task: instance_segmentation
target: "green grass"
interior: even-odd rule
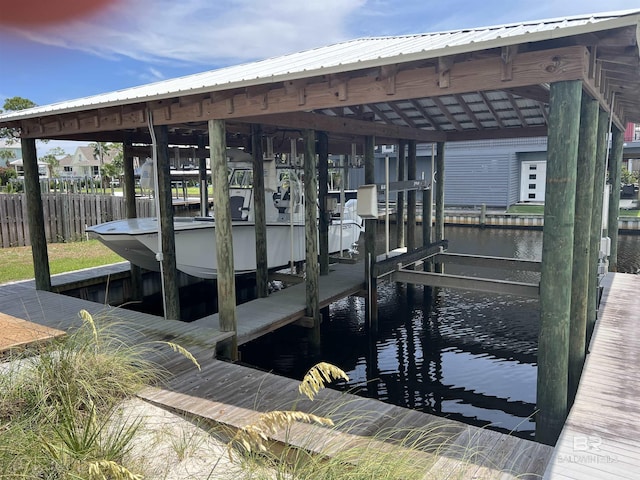
[[[67,243],[58,243],[48,244],[48,254],[51,274],[62,273],[75,270],[109,264],[123,261],[123,259],[96,240]],[[34,278],[33,261],[31,247],[26,247],[0,248],[0,264],[2,268],[0,272],[0,284],[8,282]]]

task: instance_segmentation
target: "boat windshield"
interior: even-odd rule
[[[252,170],[246,169],[234,169],[231,173],[229,180],[229,187],[234,188],[252,188],[253,180],[253,174]]]

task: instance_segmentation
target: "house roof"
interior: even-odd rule
[[[491,134],[498,130],[511,130],[510,135],[543,135],[546,124],[549,82],[583,77],[587,91],[600,100],[603,108],[613,110],[615,122],[620,126],[629,121],[640,123],[640,59],[637,40],[640,10],[626,10],[452,31],[387,37],[363,38],[282,56],[97,95],[0,115],[0,125],[21,126],[28,137],[89,139],[84,133],[107,131],[105,113],[116,116],[110,129],[122,131],[132,124],[145,129],[147,107],[161,114],[153,117],[158,124],[190,123],[188,130],[194,135],[194,123],[207,118],[227,118],[293,127],[301,125],[301,113],[311,113],[434,133],[433,139],[463,139],[478,133]],[[397,92],[398,79],[404,75],[418,81],[424,71],[424,94]],[[375,81],[356,98],[350,85],[365,84],[372,76]],[[326,95],[311,104],[309,100],[319,88],[331,90],[334,98]],[[496,69],[502,70],[501,78],[483,79],[484,72],[493,74]],[[298,105],[285,105],[284,97],[296,99]],[[347,131],[357,131],[359,124],[350,123]],[[114,135],[102,137],[111,141],[120,140]],[[245,97],[243,108],[238,108],[241,95]],[[545,57],[544,52],[558,52],[555,56]],[[435,85],[427,76],[435,72]],[[428,136],[418,134],[416,139],[426,140]],[[384,89],[383,96],[373,89]],[[388,132],[391,139],[397,128]],[[286,120],[277,114],[289,114]]]

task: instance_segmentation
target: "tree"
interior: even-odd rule
[[[10,160],[15,159],[16,156],[14,152],[10,150],[0,150],[0,166],[8,166]],[[1,164],[4,163],[4,165]]]
[[[40,160],[46,163],[49,171],[49,177],[52,178],[57,176],[56,170],[60,167],[60,161],[57,157],[66,155],[66,152],[60,147],[56,147],[52,149],[47,154],[40,158]]]
[[[16,96],[15,97],[7,98],[3,105],[3,109],[10,112],[13,111],[18,111],[37,106],[35,103],[28,99]],[[3,127],[0,130],[0,137],[5,139],[7,145],[14,143],[19,136],[19,132],[18,129]],[[4,111],[0,109],[0,114]],[[4,157],[6,162],[8,159]]]

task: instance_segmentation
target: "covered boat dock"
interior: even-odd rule
[[[416,180],[416,143],[434,144],[435,180],[430,191],[435,202],[434,231],[426,231],[426,243],[444,240],[444,144],[451,141],[548,136],[543,258],[541,268],[540,298],[542,326],[539,345],[537,439],[553,445],[560,433],[578,386],[589,337],[596,323],[600,238],[610,237],[609,269],[616,270],[617,220],[623,137],[627,122],[640,123],[640,59],[637,40],[640,11],[634,10],[427,34],[362,39],[153,84],[0,115],[0,126],[18,129],[21,137],[37,289],[51,290],[35,144],[36,139],[49,139],[122,142],[125,148],[125,178],[129,217],[135,217],[132,158],[142,149],[156,160],[159,173],[159,212],[162,228],[162,250],[159,254],[165,278],[165,317],[179,318],[168,146],[191,146],[204,172],[209,157],[214,189],[221,329],[232,336],[221,353],[233,359],[237,350],[237,327],[225,150],[230,146],[245,148],[257,159],[304,151],[306,214],[306,318],[317,336],[320,320],[318,278],[328,272],[325,222],[316,223],[318,195],[321,215],[327,187],[328,153],[363,157],[366,183],[373,184],[374,148],[381,144],[399,144],[402,180]],[[399,203],[400,213],[407,212],[406,247],[410,252],[415,249],[416,190],[409,190]],[[263,206],[256,202],[256,258],[266,259]],[[376,258],[376,220],[366,221],[365,257]],[[603,229],[603,188],[607,170],[610,185],[607,227]],[[257,274],[259,295],[266,296],[267,269],[259,260]],[[261,165],[258,160],[254,174],[260,192]],[[365,274],[371,282],[371,263],[365,262]]]

